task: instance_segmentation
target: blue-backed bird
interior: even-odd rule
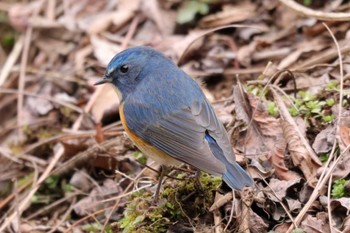
[[[198,169],[213,175],[221,176],[226,184],[233,189],[240,190],[246,186],[253,186],[254,182],[235,160],[235,156],[226,131],[223,125],[218,119],[210,103],[206,98],[197,82],[180,69],[160,52],[148,47],[139,46],[127,49],[117,54],[110,62],[107,67],[103,78],[96,82],[95,85],[109,83],[114,86],[120,100],[120,107],[119,111],[122,124],[126,132],[134,143],[143,153],[159,163],[167,166],[180,164],[181,162],[189,164]]]

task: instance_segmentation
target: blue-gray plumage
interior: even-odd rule
[[[157,156],[151,153],[155,153],[162,157],[161,162],[168,163],[167,156],[173,159],[184,162],[211,174],[222,176],[224,181],[233,189],[240,190],[245,186],[253,186],[254,182],[248,174],[236,163],[234,154],[224,127],[217,117],[212,107],[204,95],[199,85],[171,61],[156,50],[146,47],[134,47],[117,54],[111,61],[106,70],[104,79],[96,84],[110,82],[115,86],[121,100],[121,113],[123,124],[131,138],[140,149],[147,155],[157,160]],[[155,150],[150,150],[149,147],[155,147]]]

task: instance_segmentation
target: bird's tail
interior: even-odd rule
[[[229,186],[234,189],[241,191],[245,186],[252,186],[254,185],[254,181],[253,180],[241,166],[237,163],[233,164],[229,164],[231,165],[230,168],[227,168],[227,172],[223,174],[223,179],[227,184]]]

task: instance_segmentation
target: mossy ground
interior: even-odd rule
[[[176,226],[176,228],[184,228],[193,229],[198,224],[213,224],[212,218],[206,217],[208,213],[209,208],[213,202],[215,193],[219,189],[221,182],[221,178],[211,176],[205,173],[201,173],[200,178],[201,187],[195,178],[183,178],[184,174],[180,173],[176,176],[182,180],[167,178],[163,184],[160,194],[158,203],[152,206],[153,194],[149,191],[142,191],[134,194],[131,198],[125,209],[123,218],[119,221],[119,225],[123,233],[138,232],[166,232]]]

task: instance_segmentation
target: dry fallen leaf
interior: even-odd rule
[[[317,154],[329,152],[332,148],[334,142],[335,136],[335,126],[331,125],[329,125],[317,135],[312,146],[315,151]]]
[[[233,140],[236,145],[235,147],[246,154],[250,158],[255,158],[261,154],[268,153],[273,150],[275,146],[276,140],[282,136],[282,132],[281,128],[277,119],[269,115],[264,104],[257,97],[252,94],[246,93],[240,88],[237,85],[234,89],[234,94],[235,110],[238,119],[242,121],[247,125],[247,129],[238,133],[237,132],[233,134]],[[236,122],[237,125],[240,122]]]
[[[288,149],[291,154],[292,160],[295,166],[298,166],[303,173],[307,181],[310,186],[315,187],[317,180],[316,176],[318,167],[319,169],[322,165],[320,160],[312,149],[309,143],[306,139],[303,131],[302,133],[294,119],[293,119],[288,110],[280,95],[271,87],[271,91],[278,107],[281,115],[281,124],[284,137],[288,145]]]
[[[320,51],[326,47],[327,45],[328,47],[328,43],[326,43],[320,39],[314,39],[316,40],[306,41],[297,45],[298,46],[296,50],[292,52],[287,56],[283,59],[281,60],[277,68],[279,69],[277,70],[282,70],[287,68],[289,67],[298,60],[300,56],[301,56],[305,53],[308,53],[312,51]]]
[[[339,131],[339,135],[336,136],[339,146],[341,152],[343,152],[350,144],[350,112],[348,111],[344,111],[340,120]],[[336,166],[333,173],[333,177],[338,179],[347,177],[350,173],[349,166],[350,168],[350,153],[348,150],[341,159],[341,160]]]
[[[299,167],[307,180],[308,184],[312,186],[313,188],[316,184],[317,182],[316,173],[317,175],[317,170],[320,166],[313,161],[310,156],[308,152],[300,141],[299,135],[296,132],[294,126],[290,125],[287,121],[282,120],[281,123],[284,135],[285,138],[288,144],[288,149],[291,154],[292,162],[293,160],[294,165]]]
[[[341,226],[340,230],[343,232],[350,232],[350,215],[347,215],[344,220]]]
[[[199,26],[205,28],[209,28],[216,27],[246,20],[252,18],[253,18],[256,13],[255,9],[256,5],[252,3],[248,2],[242,2],[242,3],[234,5],[224,5],[222,11],[218,12],[218,13],[206,16],[201,19],[199,23]]]
[[[269,154],[269,159],[275,169],[275,172],[278,178],[282,180],[296,180],[301,178],[297,173],[288,169],[285,164],[284,158],[286,151],[286,143],[284,139],[280,138],[276,143],[276,144],[273,150]]]
[[[292,180],[288,181],[280,180],[273,178],[272,178],[269,183],[269,187],[264,188],[267,190],[266,192],[269,197],[269,199],[274,201],[275,202],[281,202],[279,201],[285,199],[287,195],[287,191],[294,188],[296,186],[300,184],[301,180]],[[269,189],[271,188],[274,192],[273,192]],[[277,197],[275,196],[276,194],[277,196]]]
[[[342,115],[339,127],[339,144],[340,144],[342,149],[344,150],[346,147],[350,145],[350,112],[348,111],[344,112],[343,113],[343,117]]]
[[[326,219],[319,219],[316,217],[311,216],[313,215],[307,215],[305,219],[301,222],[301,230],[302,228],[305,233],[313,233],[317,232],[328,233],[330,232],[328,223],[324,221]]]
[[[98,61],[104,66],[107,66],[110,61],[117,53],[121,51],[121,47],[114,43],[112,43],[100,37],[95,35],[91,35],[91,43],[93,47],[93,52]]]
[[[265,222],[264,221],[262,217],[261,217],[253,211],[250,211],[249,224],[249,229],[251,233],[257,233],[266,232],[268,228],[268,224]]]
[[[93,104],[91,110],[91,112],[96,122],[100,122],[104,115],[106,111],[108,111],[113,108],[117,109],[119,105],[119,100],[117,95],[115,91],[111,85],[104,85],[102,90],[99,96]],[[113,111],[111,112],[115,112],[117,111]]]
[[[76,188],[82,190],[80,191],[86,192],[90,191],[93,185],[90,179],[89,178],[89,174],[84,170],[86,169],[83,169],[75,171],[69,182],[72,185]]]
[[[114,180],[110,179],[105,179],[102,186],[95,187],[89,194],[90,195],[84,198],[83,198],[75,204],[73,208],[76,214],[80,216],[84,216],[109,206],[113,203],[111,202],[104,202],[102,203],[101,201],[106,199],[110,197],[114,197],[118,195],[118,193],[122,191],[120,186],[118,186]]]

